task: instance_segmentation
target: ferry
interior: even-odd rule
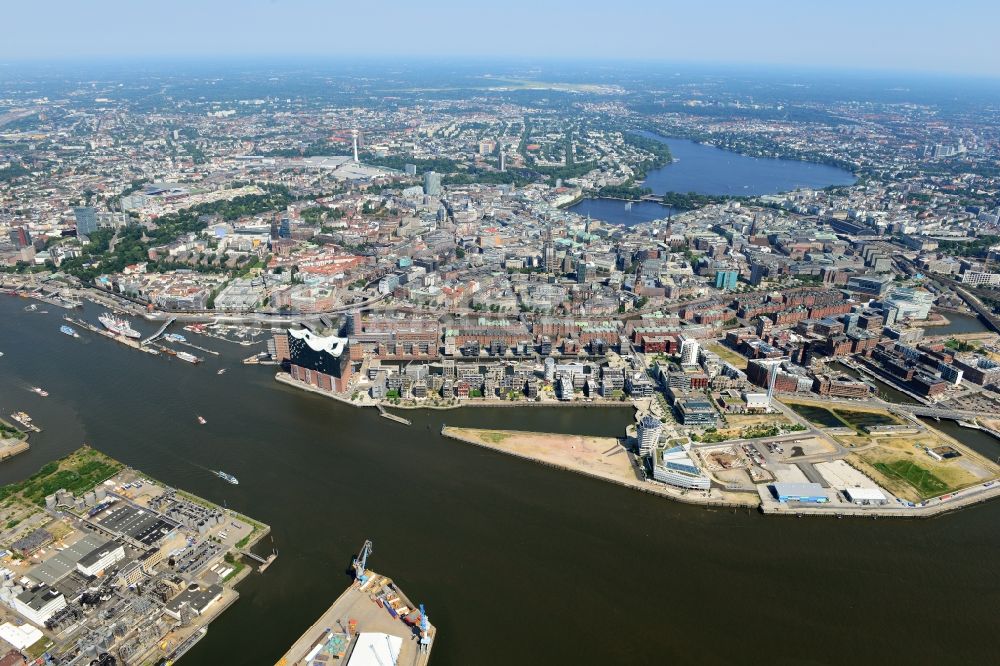
[[[49,393],[43,389],[39,387],[32,387],[30,390],[35,393],[42,397],[46,397],[50,394]]]
[[[193,364],[200,363],[202,359],[189,353],[181,351],[176,353],[175,356],[180,359]]]
[[[60,326],[60,330],[62,333],[75,338],[79,338],[80,337],[76,330],[71,327],[67,325]]]
[[[205,420],[201,415],[197,416],[197,420],[199,424],[203,425],[207,423],[206,418]]]
[[[116,317],[109,313],[105,312],[98,318],[101,324],[111,332],[129,338],[137,339],[141,337],[141,334],[133,329],[128,321],[124,319]]]
[[[212,470],[213,473],[220,478],[233,485],[238,485],[239,483],[237,478],[223,471]]]

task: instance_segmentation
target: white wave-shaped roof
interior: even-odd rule
[[[339,357],[348,343],[348,339],[335,336],[320,336],[307,329],[289,329],[289,334],[295,338],[304,341],[313,351],[322,352],[326,352],[335,357]]]

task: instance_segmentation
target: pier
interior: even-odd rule
[[[278,555],[276,550],[266,557],[261,556],[247,550],[239,550],[240,555],[259,563],[258,572],[262,573],[277,559]]]
[[[136,350],[155,355],[160,355],[159,351],[142,345],[139,341],[124,337],[98,327],[80,318],[72,318],[67,315],[62,319],[102,336],[113,340]]]
[[[377,403],[376,406],[381,416],[388,419],[408,426],[412,425],[411,421],[403,417],[388,412],[381,404]]]
[[[176,321],[176,317],[172,317],[166,321],[155,333],[143,340],[142,339],[141,345],[146,345],[152,342],[164,334],[168,327]]]
[[[413,604],[392,581],[368,570],[365,582],[353,582],[277,662],[276,666],[305,666],[315,663],[349,663],[356,650],[375,650],[371,639],[375,637],[385,654],[379,661],[387,666],[425,666],[428,662],[437,628],[430,624],[428,632],[431,642],[425,646],[421,645],[419,637],[419,607]],[[393,642],[398,642],[390,649]]]

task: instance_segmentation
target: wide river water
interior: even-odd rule
[[[412,428],[273,382],[273,368],[238,365],[253,349],[187,336],[197,344],[225,350],[198,366],[135,352],[84,330],[78,340],[59,334],[61,310],[48,306],[49,314],[23,312],[27,301],[0,295],[0,408],[5,415],[23,408],[46,430],[32,437],[32,450],[0,465],[0,483],[15,481],[86,442],[164,481],[270,523],[280,557],[264,575],[253,574],[238,587],[242,598],[211,625],[207,637],[181,661],[187,666],[272,664],[350,582],[345,569],[365,538],[375,541],[371,567],[396,579],[414,601],[423,602],[440,631],[431,662],[436,666],[532,664],[738,664],[766,660],[772,664],[991,663],[1000,645],[996,633],[1000,504],[988,504],[929,520],[800,519],[696,508],[440,438],[441,423],[616,435],[633,419],[630,409],[483,409],[411,414]],[[230,486],[209,473],[219,467],[239,477],[240,486]],[[27,389],[41,385],[52,394],[43,400]]]
[[[753,157],[684,139],[670,138],[649,132],[641,132],[644,136],[666,143],[669,147],[675,162],[649,172],[643,184],[657,194],[669,192],[738,196],[754,196],[786,192],[801,188],[817,189],[833,185],[852,185],[856,179],[850,172],[836,167],[797,160]],[[583,199],[568,210],[610,223],[629,226],[667,217],[672,209],[653,202],[635,202],[628,211],[623,201],[603,199]]]

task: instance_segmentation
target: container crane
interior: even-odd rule
[[[365,573],[366,569],[367,560],[372,552],[373,548],[371,540],[365,540],[361,550],[358,555],[353,561],[353,567],[357,581],[363,584],[369,579]]]
[[[425,609],[424,604],[420,603],[420,640],[419,642],[422,650],[427,650],[431,642],[429,634],[430,624]]]

